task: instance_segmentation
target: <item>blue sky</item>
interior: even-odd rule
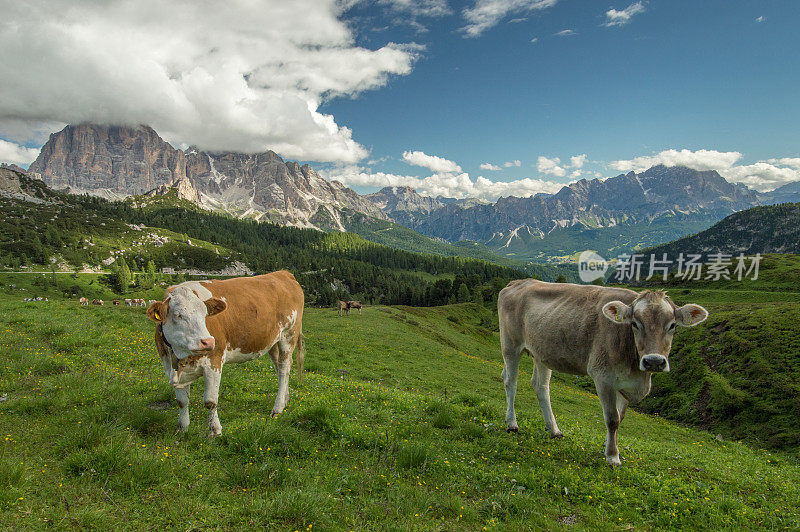
[[[22,3],[0,0],[8,22],[0,22],[0,74],[6,82],[0,98],[0,160],[24,164],[33,159],[50,132],[80,120],[150,125],[176,146],[196,145],[208,150],[277,151],[286,158],[308,161],[328,178],[336,178],[364,193],[382,186],[408,184],[430,195],[495,197],[553,191],[574,179],[606,177],[660,163],[719,170],[727,179],[765,190],[800,178],[800,68],[800,2],[792,0],[761,2],[684,1],[472,0],[293,0],[233,1],[219,7],[178,0],[166,7],[155,0],[120,0],[103,6],[91,1]]]
[[[363,43],[371,48],[384,41],[415,41],[427,46],[411,74],[392,81],[387,87],[352,100],[335,100],[322,108],[355,131],[355,138],[371,148],[373,156],[393,158],[379,166],[388,172],[416,174],[400,158],[404,150],[419,150],[455,161],[470,174],[505,180],[536,176],[567,182],[570,176],[543,176],[535,170],[538,156],[567,160],[572,155],[587,154],[589,162],[583,167],[607,176],[620,173],[608,166],[612,161],[650,155],[670,149],[737,151],[743,155],[738,163],[798,156],[800,149],[800,69],[792,67],[800,63],[800,2],[650,2],[625,25],[605,26],[608,8],[624,9],[632,3],[562,2],[542,11],[511,13],[476,38],[464,38],[462,5],[451,4],[454,14],[422,21],[430,31],[422,33],[407,25],[392,25],[382,32],[369,29],[383,26],[384,14],[374,8],[353,13]],[[522,164],[494,172],[481,171],[480,163],[498,164],[519,159]],[[564,30],[575,32],[568,36],[555,35]]]

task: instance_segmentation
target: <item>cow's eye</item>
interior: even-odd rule
[[[676,324],[674,321],[673,324],[672,322],[668,328],[669,331],[674,330],[676,326]]]
[[[638,324],[634,321],[633,323],[632,321],[632,326],[633,328],[638,330],[639,328]]]

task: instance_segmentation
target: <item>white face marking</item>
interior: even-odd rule
[[[186,287],[190,290],[194,291],[199,297],[202,301],[208,300],[213,297],[212,293],[204,286],[198,281],[188,281],[183,283],[182,283],[175,288]]]
[[[182,283],[171,292],[168,298],[169,303],[168,312],[163,321],[163,334],[172,347],[177,358],[182,359],[190,356],[192,351],[203,349],[199,341],[212,337],[206,325],[207,308],[201,299],[193,292],[188,283]],[[206,292],[211,296],[207,289],[200,287]]]

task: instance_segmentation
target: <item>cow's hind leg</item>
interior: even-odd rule
[[[296,344],[286,339],[281,339],[277,344],[270,349],[270,354],[278,379],[278,391],[271,415],[275,416],[283,412],[289,400],[289,376],[292,363],[292,352]]]
[[[523,351],[522,346],[515,345],[511,340],[504,340],[501,336],[501,344],[502,354],[504,361],[504,367],[500,377],[503,379],[505,389],[507,402],[506,423],[508,432],[518,432],[518,425],[514,405],[516,393],[519,368],[519,364]]]
[[[550,381],[552,374],[552,370],[537,360],[534,355],[535,368],[534,369],[533,382],[546,427],[552,438],[558,438],[563,436],[557,425],[551,406],[550,397]]]
[[[178,424],[177,432],[184,432],[187,430],[190,423],[189,408],[190,385],[187,384],[185,387],[181,388],[175,387],[174,390],[175,395],[179,409]]]
[[[213,437],[221,435],[221,424],[218,415],[218,402],[219,390],[221,379],[221,366],[218,370],[212,367],[206,370],[204,374],[204,405],[209,411],[208,425],[209,431],[209,436]]]

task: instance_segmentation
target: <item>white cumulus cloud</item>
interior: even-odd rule
[[[480,169],[490,171],[498,171],[502,169],[500,166],[492,164],[493,163],[483,163],[481,164],[480,165]]]
[[[0,162],[3,162],[27,167],[30,163],[34,161],[38,155],[40,150],[37,148],[30,148],[0,139]]]
[[[521,165],[521,161],[519,160],[513,160],[515,161],[510,161],[503,163],[503,166],[507,168],[512,167],[520,167]]]
[[[646,10],[643,2],[638,1],[621,10],[611,9],[605,12],[606,20],[604,25],[609,27],[616,26],[622,26],[628,24],[634,15],[642,13]]]
[[[349,186],[383,187],[388,186],[410,186],[421,194],[434,197],[439,196],[455,198],[476,198],[488,201],[493,201],[502,196],[512,196],[525,197],[539,193],[554,193],[560,190],[565,184],[550,181],[528,178],[510,181],[493,181],[481,176],[473,180],[468,173],[435,173],[427,177],[423,177],[377,172],[358,166],[352,165],[325,170],[320,173],[328,179],[335,180]]]
[[[548,175],[553,175],[559,177],[566,175],[566,171],[560,166],[561,162],[559,157],[549,158],[545,156],[539,156],[537,162],[537,170],[541,173]]]
[[[581,154],[570,157],[570,162],[562,164],[560,157],[549,158],[545,156],[539,156],[537,162],[537,170],[541,173],[558,177],[562,177],[566,175],[569,169],[573,170],[570,176],[574,179],[578,178],[582,173],[582,169],[587,159],[587,154]]]
[[[340,18],[346,4],[337,0],[279,0],[214,2],[141,0],[94,1],[90,0],[19,1],[0,0],[0,77],[4,80],[0,98],[0,131],[17,130],[16,141],[45,124],[88,121],[123,124],[149,124],[174,144],[194,144],[209,150],[263,151],[270,148],[291,159],[358,162],[368,151],[353,139],[351,129],[337,124],[335,118],[318,110],[325,100],[383,87],[393,75],[409,74],[421,47],[389,43],[375,50],[357,46],[351,28]],[[26,124],[28,132],[20,131],[19,124]],[[437,9],[434,1],[428,9]]]
[[[404,151],[402,155],[404,161],[411,165],[427,168],[433,172],[444,173],[458,173],[462,172],[461,167],[456,163],[450,160],[436,156],[428,155],[421,151]]]
[[[461,30],[465,37],[478,37],[496,25],[508,15],[525,14],[550,8],[556,4],[559,0],[475,0],[473,6],[464,9],[462,14],[467,23]]]

